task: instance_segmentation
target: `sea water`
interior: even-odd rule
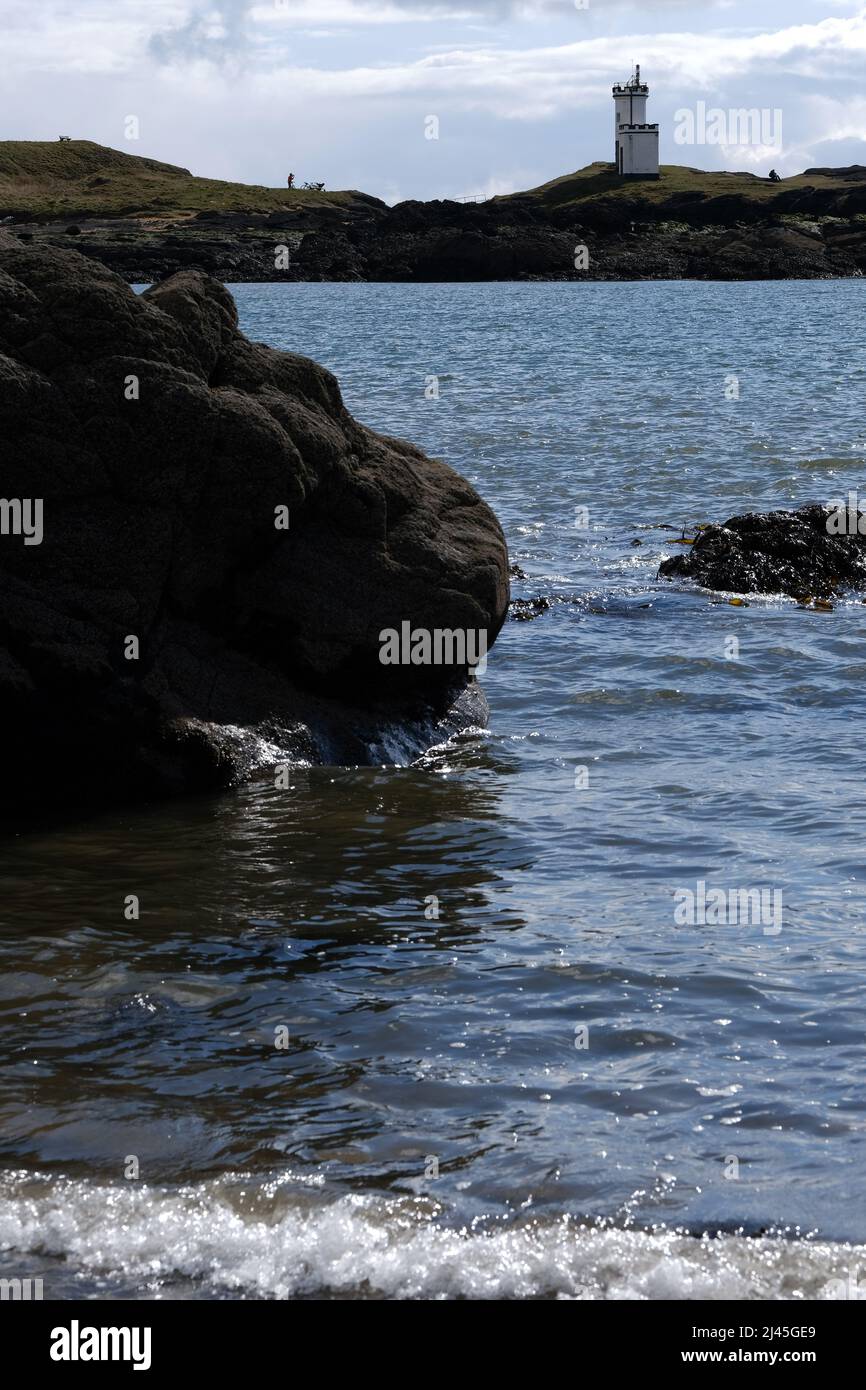
[[[489,729],[469,731],[410,766],[296,769],[286,790],[265,773],[236,794],[112,812],[1,844],[2,1088],[0,1095],[0,1273],[43,1277],[46,1296],[290,1297],[851,1297],[866,1288],[866,919],[862,737],[866,610],[854,595],[819,613],[772,594],[740,603],[656,577],[661,557],[679,552],[700,523],[747,511],[843,497],[866,482],[862,286],[860,282],[233,286],[247,335],[313,357],[338,374],[348,408],[373,429],[410,439],[469,478],[502,519],[528,620],[508,622],[488,658]],[[768,915],[706,905],[769,901]],[[140,920],[124,919],[126,895],[139,896]]]

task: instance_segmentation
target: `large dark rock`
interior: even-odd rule
[[[709,589],[739,593],[782,593],[797,597],[827,597],[845,588],[861,589],[866,587],[866,535],[859,534],[859,513],[811,503],[797,510],[737,515],[721,524],[703,528],[688,551],[663,560],[659,572],[667,578],[686,577]]]
[[[492,643],[508,609],[507,550],[496,518],[467,482],[409,444],[381,436],[358,424],[344,408],[336,378],[310,360],[251,343],[238,331],[234,300],[220,283],[187,270],[138,297],[112,272],[72,251],[29,248],[0,232],[0,439],[3,499],[43,499],[44,539],[29,546],[21,535],[0,534],[0,814],[69,801],[229,785],[245,773],[261,752],[261,738],[317,761],[381,761],[383,741],[399,734],[410,749],[480,712],[466,668],[381,665],[379,631],[409,622],[413,627],[484,630]],[[274,525],[280,507],[290,508],[289,530]],[[139,659],[126,659],[130,636],[139,639]]]

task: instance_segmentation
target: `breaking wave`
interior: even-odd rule
[[[199,1297],[233,1296],[280,1299],[315,1296],[409,1299],[770,1300],[814,1300],[850,1297],[861,1265],[866,1266],[866,1247],[773,1235],[754,1238],[732,1233],[698,1237],[679,1231],[586,1226],[566,1217],[451,1227],[431,1200],[355,1194],[325,1200],[319,1181],[282,1176],[268,1183],[234,1176],[176,1188],[102,1184],[17,1171],[0,1178],[0,1248],[19,1256],[40,1256],[49,1298],[51,1264],[62,1260],[84,1282],[122,1276],[147,1298],[165,1284],[194,1283]]]

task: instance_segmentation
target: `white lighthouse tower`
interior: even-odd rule
[[[615,106],[615,167],[620,177],[641,178],[659,178],[659,159],[658,154],[659,126],[646,122],[646,105],[649,93],[648,84],[641,82],[640,69],[639,64],[627,83],[614,85],[612,90]]]

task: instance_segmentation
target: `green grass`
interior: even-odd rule
[[[81,140],[65,141],[0,141],[0,216],[14,212],[41,218],[144,216],[167,218],[202,212],[263,213],[332,207],[385,206],[377,200],[353,190],[326,192],[249,185],[196,177],[186,169]],[[658,204],[692,193],[707,199],[735,194],[757,204],[770,203],[781,193],[802,187],[850,193],[858,181],[830,174],[803,174],[774,183],[750,174],[700,170],[682,166],[662,166],[659,180],[621,180],[611,164],[597,162],[521,194],[504,195],[492,201],[505,205],[512,199],[532,199],[551,211],[603,198]]]
[[[697,192],[708,198],[737,195],[758,203],[772,201],[783,191],[804,188],[850,191],[853,185],[850,179],[819,174],[801,174],[774,183],[749,173],[733,173],[695,169],[685,166],[661,166],[659,180],[624,180],[616,174],[613,164],[596,162],[576,172],[559,177],[525,193],[500,196],[496,202],[508,202],[510,198],[532,198],[551,210],[571,206],[602,197],[644,201],[648,203],[664,203],[670,198]]]
[[[366,196],[353,191],[323,192],[284,188],[276,189],[196,177],[186,169],[85,141],[0,141],[0,212],[25,213],[37,217],[144,215],[167,216],[208,211],[258,213],[327,206],[349,206]]]

